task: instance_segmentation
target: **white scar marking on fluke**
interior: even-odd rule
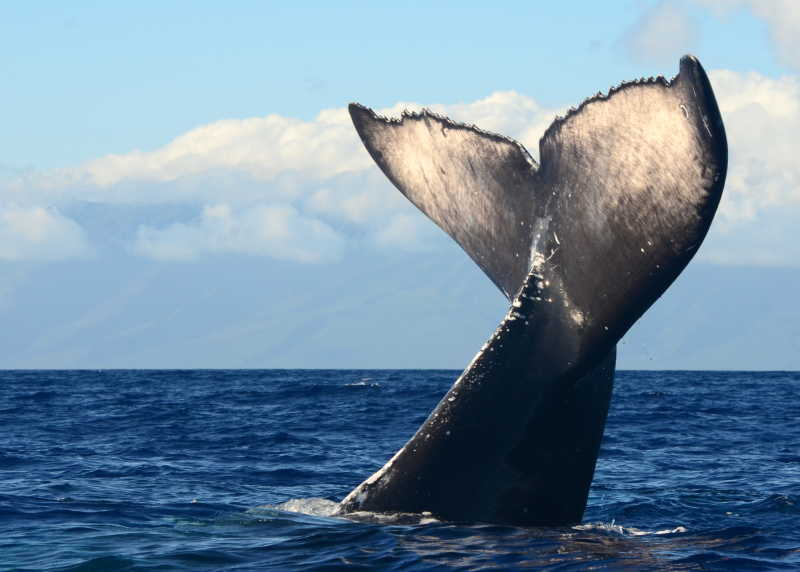
[[[538,218],[534,225],[535,231],[531,247],[531,258],[530,260],[531,272],[540,274],[543,272],[545,264],[554,256],[559,247],[552,249],[547,257],[542,253],[543,247],[541,243],[542,236],[546,234],[551,221],[549,217]],[[575,325],[579,327],[583,326],[585,321],[585,316],[581,309],[572,304],[570,299],[563,287],[559,287],[559,292],[564,307],[569,309],[569,317]],[[551,285],[549,280],[540,279],[537,284],[538,291],[543,294],[545,289]],[[553,231],[553,237],[556,244],[560,246],[561,242],[555,231]],[[542,300],[544,296],[534,296],[533,300],[538,302]],[[553,299],[550,295],[545,298],[548,303],[552,303]]]
[[[547,260],[542,253],[542,236],[546,236],[547,231],[551,221],[551,217],[542,217],[536,219],[533,225],[534,229],[532,242],[530,251],[529,268],[538,272],[542,270],[544,264]]]

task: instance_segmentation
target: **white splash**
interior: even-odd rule
[[[323,498],[312,497],[308,498],[291,499],[283,503],[275,505],[263,505],[251,510],[251,512],[256,512],[260,510],[279,510],[296,513],[309,515],[326,517],[335,515],[339,507],[339,503]]]

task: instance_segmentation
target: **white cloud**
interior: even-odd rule
[[[97,159],[63,174],[75,176],[78,180],[85,178],[99,187],[107,187],[125,180],[156,181],[173,181],[180,178],[216,170],[244,171],[260,180],[270,180],[281,172],[298,171],[311,177],[324,178],[345,172],[364,169],[368,164],[369,157],[359,151],[359,144],[345,109],[321,111],[315,121],[308,122],[276,115],[238,120],[223,120],[191,130],[160,149],[148,152],[136,151],[121,155],[112,155]]]
[[[188,223],[175,223],[160,229],[147,226],[139,226],[134,249],[137,253],[159,260],[185,261],[195,259],[205,254],[224,254],[228,253],[269,256],[274,258],[304,262],[317,262],[335,259],[340,256],[344,243],[342,237],[323,222],[305,217],[290,205],[261,205],[248,208],[238,212],[225,203],[205,207],[199,220]]]
[[[161,148],[147,152],[138,151],[99,158],[77,167],[35,174],[28,183],[47,189],[91,185],[95,199],[110,202],[137,202],[139,192],[148,193],[148,183],[171,183],[183,201],[204,189],[202,181],[228,173],[243,175],[261,183],[271,183],[272,190],[286,195],[297,194],[298,182],[323,181],[345,174],[363,172],[374,168],[373,162],[359,140],[346,108],[321,111],[312,122],[272,115],[259,118],[220,121],[193,129]],[[526,139],[532,126],[545,128],[556,115],[556,110],[543,109],[532,98],[509,91],[495,93],[474,102],[450,105],[430,105],[430,109],[459,121],[478,125],[483,129],[518,138],[534,147],[538,147],[538,136]],[[383,115],[398,116],[405,110],[420,110],[423,106],[413,103],[399,103],[389,108],[377,110]],[[281,179],[290,180],[290,185],[281,184]],[[225,193],[236,193],[236,189],[225,189]],[[147,200],[158,200],[153,195]]]
[[[669,64],[675,62],[683,54],[693,52],[698,36],[695,22],[689,16],[682,6],[668,0],[662,0],[645,11],[629,30],[624,38],[625,43],[631,56],[638,61],[651,62]]]
[[[91,253],[85,232],[77,223],[54,210],[41,207],[23,207],[11,205],[12,206],[0,206],[0,260],[57,260],[88,257]]]

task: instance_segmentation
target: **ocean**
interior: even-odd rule
[[[548,570],[776,570],[800,568],[800,372],[619,371],[604,439],[583,524],[574,527],[522,528],[484,524],[449,524],[429,518],[366,518],[351,520],[331,516],[331,507],[403,445],[460,372],[409,370],[234,370],[102,371],[0,371],[0,570],[283,570],[382,569],[453,570],[530,568]]]

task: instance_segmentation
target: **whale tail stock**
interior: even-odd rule
[[[705,236],[721,196],[727,165],[727,146],[723,124],[707,76],[695,57],[681,59],[679,74],[670,82],[660,78],[624,84],[586,101],[550,126],[540,142],[540,166],[518,142],[426,112],[406,114],[399,120],[388,120],[357,104],[349,106],[353,122],[370,155],[400,191],[457,242],[512,302],[508,316],[410,441],[384,467],[351,492],[341,503],[342,510],[430,512],[443,519],[548,525],[575,523],[582,518],[602,435],[613,383],[615,344],[682,271]]]

